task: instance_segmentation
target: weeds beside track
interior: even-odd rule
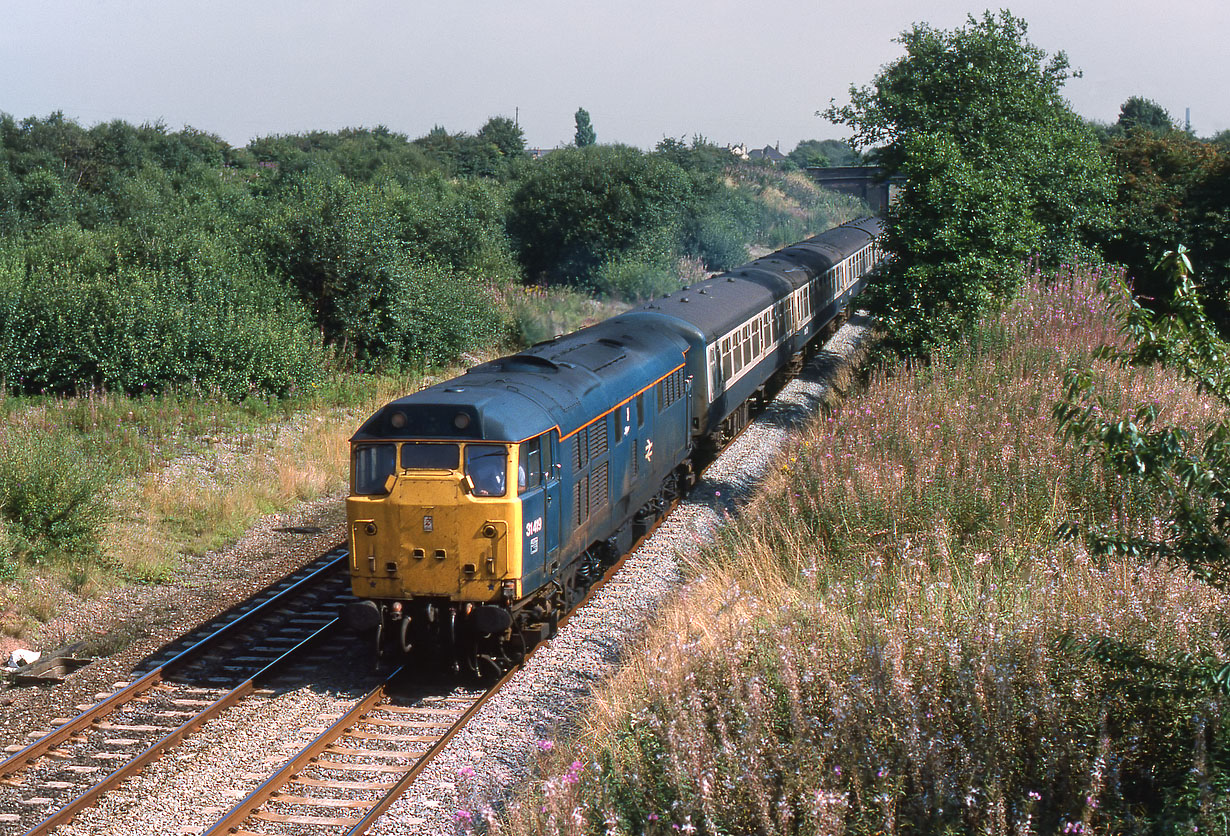
[[[1061,650],[1062,636],[1106,635],[1143,645],[1161,657],[1224,651],[1230,644],[1224,616],[1230,599],[1171,568],[1091,556],[1055,538],[1057,524],[1073,516],[1149,520],[1151,503],[1058,440],[1050,415],[1068,362],[1084,362],[1094,346],[1118,338],[1088,274],[1034,280],[1003,313],[980,326],[969,345],[939,356],[927,367],[890,367],[873,374],[864,392],[802,433],[758,498],[691,568],[694,580],[684,599],[668,609],[636,658],[604,688],[584,733],[545,759],[545,780],[498,828],[517,833],[822,832],[1144,832],[1185,815],[1202,830],[1224,810],[1205,757],[1205,736],[1225,730],[1222,704],[1161,689],[1148,701],[1133,700],[1109,672]],[[1104,385],[1130,403],[1149,401],[1176,421],[1202,425],[1214,407],[1172,377],[1149,369],[1126,374],[1107,369]]]

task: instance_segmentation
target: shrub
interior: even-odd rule
[[[438,366],[457,359],[462,353],[495,344],[506,337],[507,311],[499,302],[496,288],[471,275],[451,273],[440,268],[405,262],[389,269],[388,278],[387,322],[384,329],[389,357],[416,368]]]
[[[735,220],[728,215],[716,212],[709,212],[693,220],[686,249],[691,254],[702,259],[708,268],[713,271],[722,271],[732,269],[749,260],[747,241],[748,236]]]
[[[0,515],[0,581],[10,580],[16,575],[18,562],[18,558],[16,541],[5,518]]]
[[[682,211],[690,199],[690,178],[680,167],[658,155],[647,155],[627,146],[590,146],[557,150],[529,170],[510,200],[509,230],[530,280],[544,277],[553,283],[584,284],[591,282],[600,267],[642,244],[647,235],[656,241],[669,240],[675,250]]]
[[[156,271],[128,266],[93,278],[57,272],[43,275],[41,283],[26,280],[30,263],[13,257],[0,264],[0,383],[12,391],[27,393],[53,392],[68,393],[99,387],[137,393],[183,385],[240,399],[253,392],[282,395],[312,384],[320,374],[323,357],[302,317],[276,285],[267,282],[263,289],[204,281],[195,285]]]
[[[678,289],[681,283],[672,268],[656,261],[645,261],[633,256],[611,259],[599,267],[592,281],[593,290],[611,299],[633,302],[641,301],[664,295]]]
[[[101,459],[83,453],[67,433],[50,433],[10,427],[4,434],[0,454],[0,520],[5,524],[7,544],[1,543],[0,558],[8,556],[8,572],[19,562],[39,564],[57,560],[98,561],[102,557],[100,542],[111,512],[103,489],[108,481],[107,467]]]

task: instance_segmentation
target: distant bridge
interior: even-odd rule
[[[866,201],[873,211],[882,215],[889,204],[893,201],[904,179],[899,177],[893,177],[885,180],[881,166],[842,166],[840,167],[806,167],[806,173],[820,185],[831,190],[858,197]]]

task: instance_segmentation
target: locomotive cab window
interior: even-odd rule
[[[522,493],[539,487],[545,478],[549,478],[548,471],[550,464],[550,454],[549,443],[546,436],[541,436],[529,440],[520,445],[519,451],[518,474],[518,492]]]
[[[501,497],[506,495],[506,478],[508,463],[508,451],[503,445],[491,444],[467,444],[464,451],[466,477],[474,495],[482,497]]]
[[[523,493],[538,487],[554,477],[554,464],[552,456],[550,433],[529,440],[520,445],[518,467],[518,492]]]
[[[385,493],[388,478],[393,475],[396,464],[396,444],[371,444],[356,446],[353,456],[354,490],[357,495],[372,495]]]
[[[460,457],[458,444],[450,444],[407,442],[402,445],[401,452],[401,467],[406,470],[456,470],[459,466]]]

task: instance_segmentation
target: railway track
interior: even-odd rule
[[[357,836],[364,833],[414,782],[426,767],[482,706],[514,678],[524,662],[511,668],[498,682],[475,694],[406,693],[397,686],[405,669],[401,667],[295,755],[247,797],[205,831],[203,836],[279,836],[283,833]],[[561,619],[560,627],[614,576],[627,558],[649,537],[649,533],[604,572],[572,610]]]
[[[347,551],[340,547],[318,559],[236,610],[203,627],[138,669],[129,683],[120,683],[115,693],[99,694],[97,704],[79,706],[82,712],[0,761],[0,833],[33,836],[50,832],[177,745],[211,719],[254,694],[276,676],[287,673],[304,655],[333,633],[338,625],[337,610],[348,601]]]

